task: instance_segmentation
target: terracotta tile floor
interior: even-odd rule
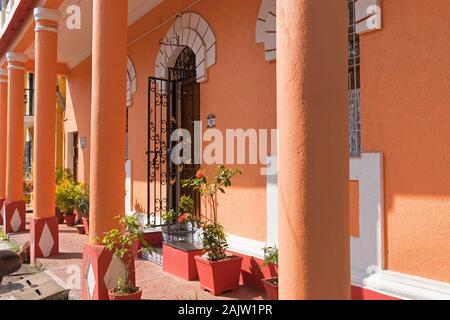
[[[240,300],[256,300],[263,299],[263,293],[247,287],[242,286],[238,292],[230,293],[219,297],[215,297],[201,290],[197,281],[189,282],[166,273],[162,271],[162,267],[151,262],[143,260],[137,260],[136,265],[137,285],[143,289],[143,299],[156,300],[231,300],[239,299]],[[79,235],[75,228],[70,228],[64,225],[60,225],[60,254],[58,257],[46,259],[39,259],[38,261],[45,269],[60,285],[73,290],[76,295],[80,293],[79,286],[80,273],[82,262],[82,253],[84,245],[88,240],[87,235]],[[12,235],[11,239],[16,242],[21,244],[29,240],[29,232]],[[29,231],[29,223],[27,223],[27,228]]]

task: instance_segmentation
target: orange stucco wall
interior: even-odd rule
[[[64,122],[65,140],[67,139],[67,133],[78,132],[79,138],[86,137],[86,148],[82,149],[79,143],[78,158],[78,180],[81,182],[89,182],[90,140],[90,119],[91,97],[91,73],[92,65],[90,57],[71,70],[71,76],[67,77],[66,100],[66,110],[64,116]],[[65,158],[67,156],[67,149],[68,141],[65,141]]]
[[[206,130],[206,116],[213,112],[217,117],[217,128],[221,130],[239,128],[272,129],[276,128],[276,84],[275,80],[276,63],[265,63],[263,46],[255,44],[255,24],[261,0],[230,0],[228,1],[203,1],[193,7],[193,11],[203,16],[214,30],[217,40],[217,63],[209,69],[208,82],[201,84],[201,118]],[[146,161],[147,135],[147,88],[148,77],[154,75],[154,66],[159,47],[159,40],[164,37],[172,22],[171,22],[128,47],[128,53],[134,64],[137,74],[137,91],[133,97],[133,104],[129,110],[129,158],[132,162],[132,194],[135,209],[146,207],[147,169]],[[243,176],[235,179],[233,187],[227,191],[227,196],[219,198],[219,219],[224,225],[228,233],[266,242],[266,177],[260,175],[260,165],[239,165],[244,171]],[[79,181],[89,180],[89,146],[91,63],[89,58],[71,71],[67,84],[67,107],[65,121],[65,132],[78,131],[80,137],[87,136],[87,148],[79,151]],[[165,1],[129,28],[129,43],[193,2],[188,0]],[[238,6],[240,10],[232,10]],[[213,173],[214,168],[208,168]]]
[[[359,181],[350,181],[349,191],[350,197],[349,203],[350,221],[350,235],[356,237],[360,237],[360,218],[359,220],[360,213],[359,206],[360,202]]]
[[[450,78],[448,73],[450,44],[448,40],[450,27],[450,13],[447,0],[424,1],[420,0],[384,0],[383,5],[383,30],[362,36],[361,42],[362,84],[362,119],[363,151],[380,151],[384,154],[385,208],[385,231],[386,267],[391,270],[448,282],[450,278],[450,178],[448,144],[450,140],[450,115],[449,111],[450,91]]]

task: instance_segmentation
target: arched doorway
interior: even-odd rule
[[[148,189],[147,202],[149,224],[156,226],[164,226],[163,215],[172,209],[179,213],[179,200],[184,195],[190,195],[194,201],[195,214],[200,216],[200,197],[198,193],[182,188],[182,180],[192,177],[199,168],[195,163],[195,125],[200,119],[200,85],[197,80],[196,61],[195,53],[188,46],[184,46],[179,49],[172,67],[167,69],[167,79],[149,77],[148,142]],[[191,163],[176,164],[171,161],[172,152],[177,145],[186,138],[182,137],[171,142],[172,134],[179,129],[183,129],[190,133],[191,143],[190,154],[184,154],[182,149],[179,155],[182,159],[191,159]]]
[[[180,154],[182,158],[192,159],[192,163],[175,166],[170,161],[170,171],[172,184],[175,181],[170,190],[170,209],[179,210],[178,206],[181,196],[188,195],[194,200],[195,215],[200,216],[200,196],[198,192],[182,188],[181,181],[193,177],[199,168],[199,165],[194,164],[195,136],[195,122],[200,120],[200,84],[196,81],[197,77],[196,72],[196,54],[188,47],[184,47],[177,59],[173,68],[169,68],[169,82],[171,82],[173,87],[171,101],[172,113],[176,122],[176,128],[189,131],[191,142],[190,154]]]

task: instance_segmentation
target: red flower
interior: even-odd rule
[[[186,213],[182,214],[180,217],[179,215],[178,221],[182,223],[186,221],[190,214],[189,213]]]
[[[198,170],[196,174],[196,178],[200,180],[201,179],[204,177],[204,171],[200,170]]]

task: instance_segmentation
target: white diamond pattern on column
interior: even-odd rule
[[[94,292],[96,284],[95,276],[94,272],[92,268],[92,265],[89,258],[88,259],[87,263],[86,276],[86,282],[87,290],[89,295],[89,299],[92,299],[93,297]]]
[[[124,279],[125,277],[126,268],[125,265],[121,259],[115,256],[114,255],[107,270],[104,277],[104,282],[108,290],[111,290],[116,288],[118,279],[120,278]]]
[[[53,238],[50,230],[47,223],[46,222],[42,232],[39,243],[39,247],[44,257],[49,257],[52,250],[55,242]]]
[[[20,215],[20,214],[17,208],[16,208],[12,217],[10,221],[10,225],[11,225],[13,231],[16,232],[19,230],[22,222]]]

